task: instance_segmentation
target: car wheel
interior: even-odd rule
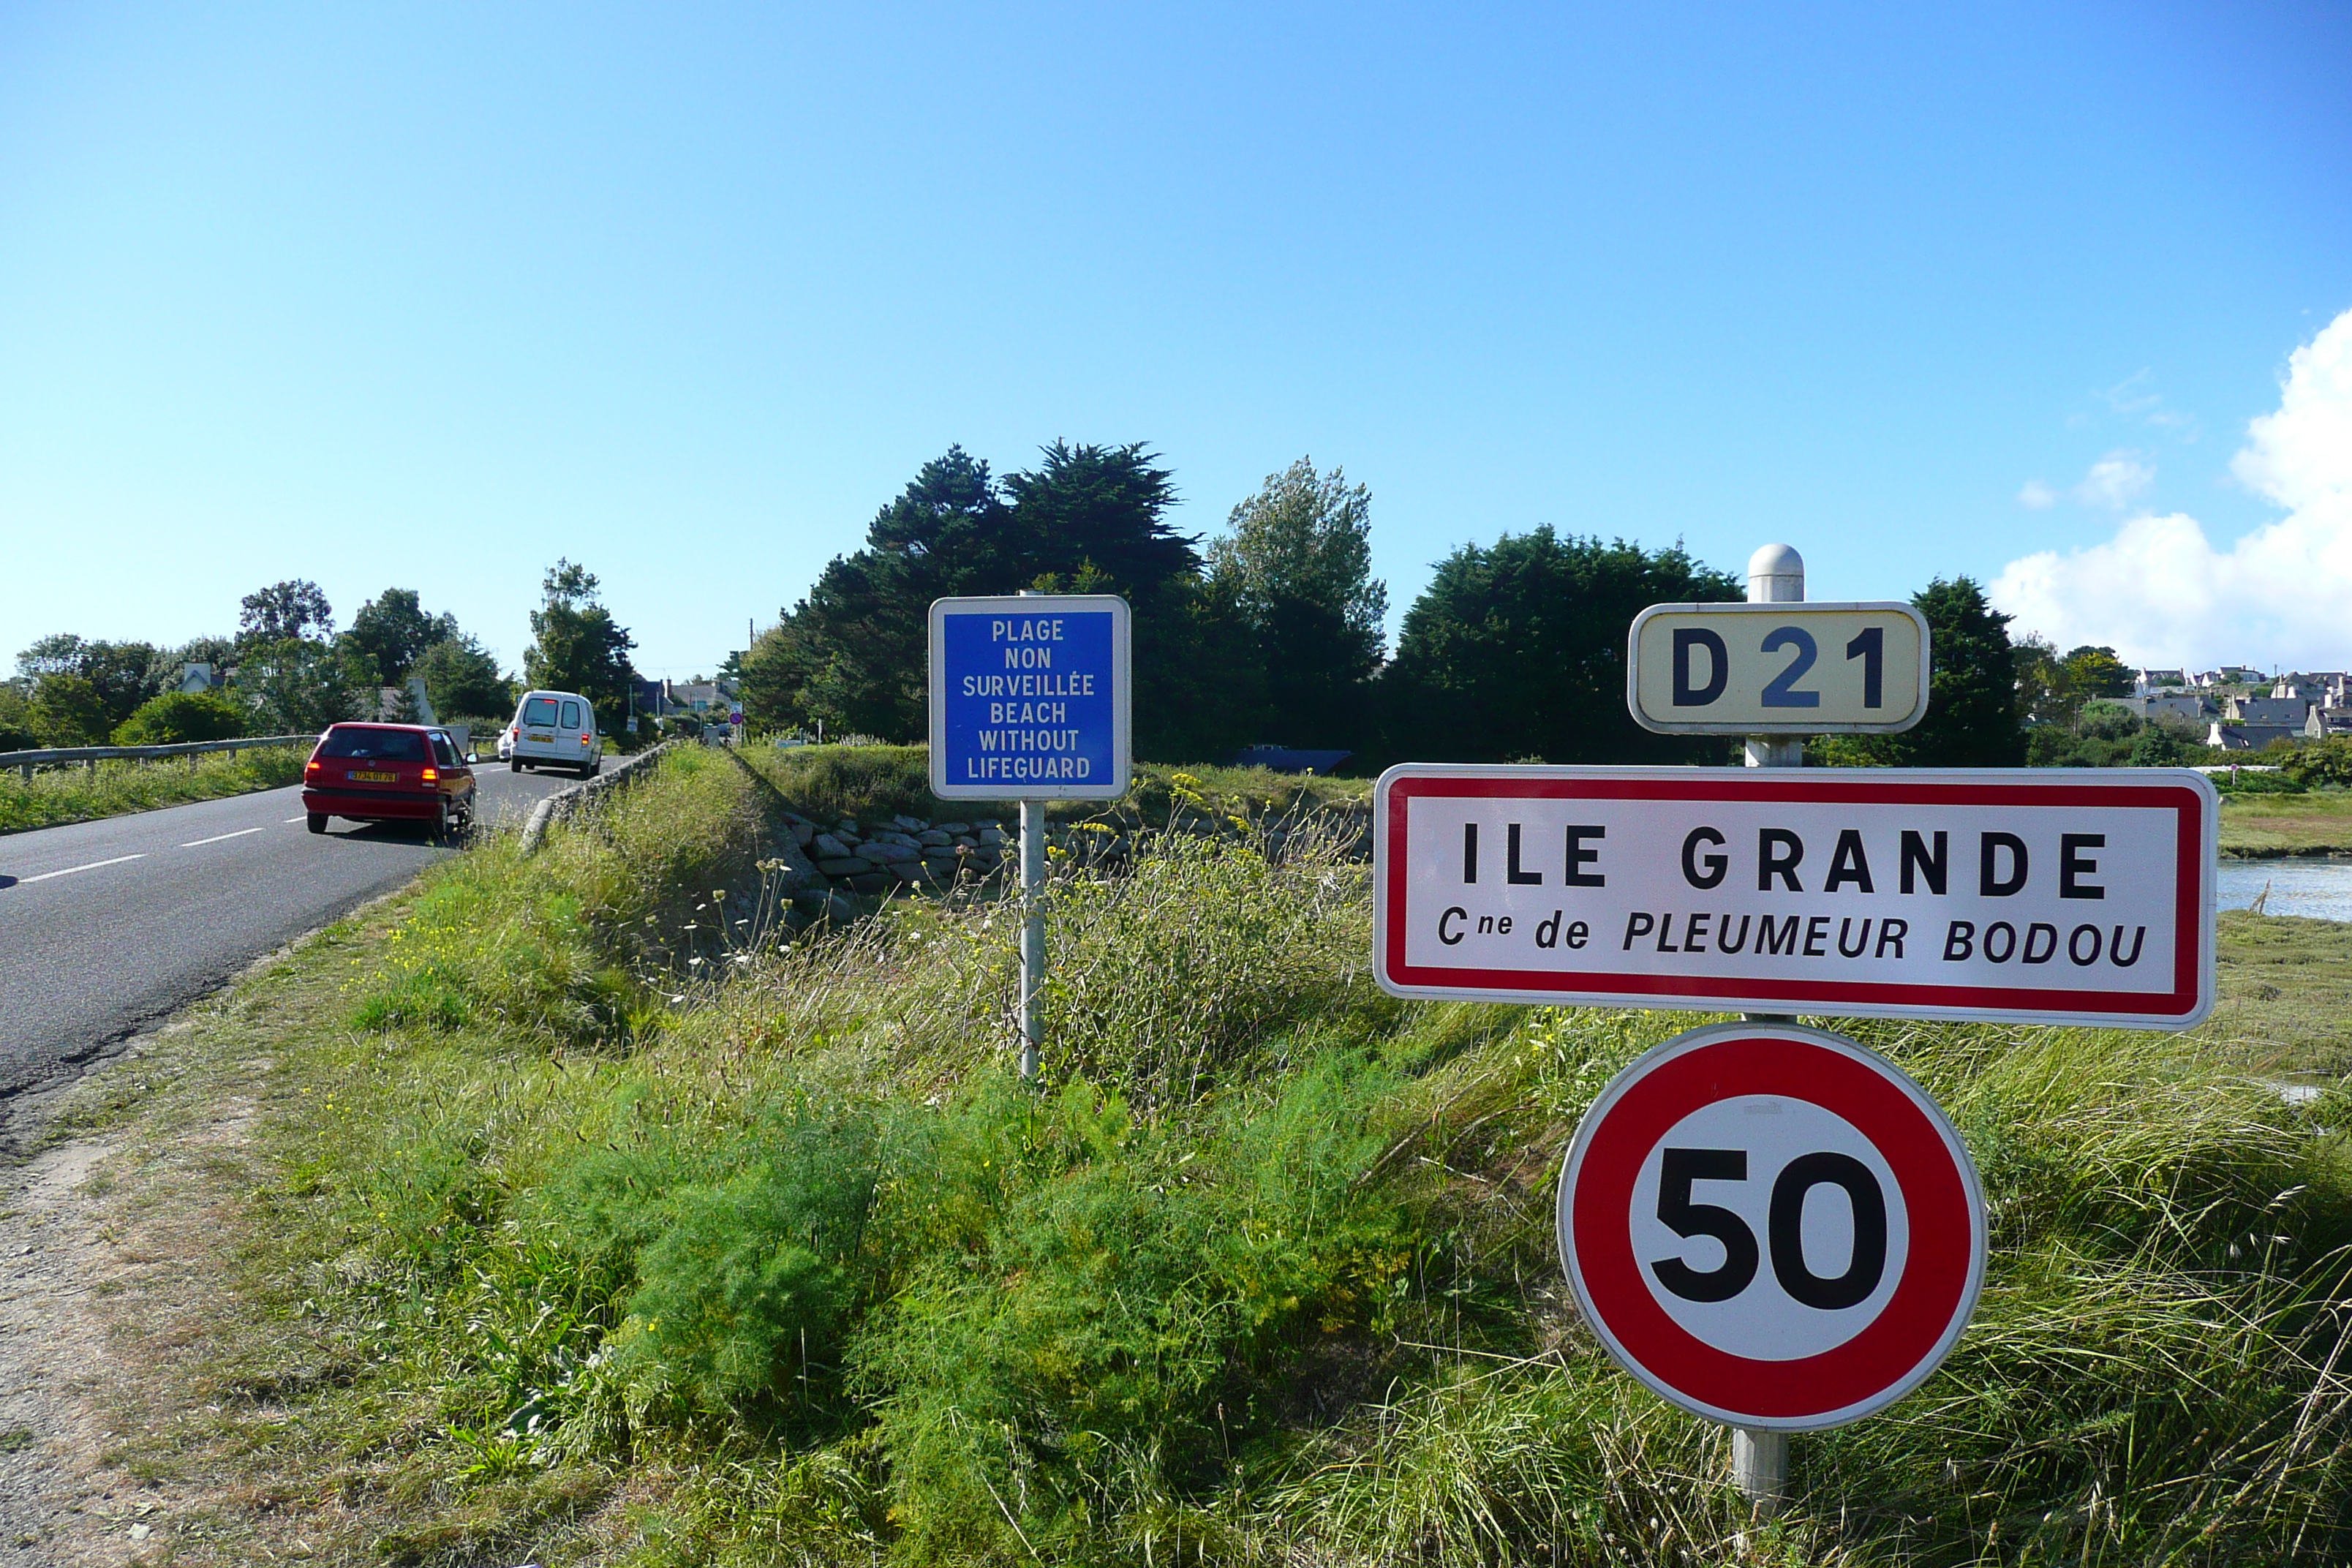
[[[522,770],[523,764],[519,761],[509,761],[510,771],[519,773]]]
[[[309,832],[312,834],[324,834],[327,830],[329,819],[327,814],[311,813],[306,815],[306,824]]]

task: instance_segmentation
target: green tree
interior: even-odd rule
[[[375,684],[397,686],[404,683],[427,648],[460,635],[453,616],[429,616],[422,608],[418,593],[414,589],[387,588],[375,599],[365,604],[354,614],[351,626],[341,640],[369,660],[368,668]]]
[[[1951,580],[1937,578],[1912,598],[1930,627],[1932,676],[1929,706],[1921,722],[1910,731],[1895,735],[1831,737],[1814,749],[1819,759],[1832,763],[1935,767],[2014,767],[2027,762],[2026,734],[2020,720],[2021,691],[2017,655],[2006,630],[2011,617],[1991,609],[1976,580],[1964,575]],[[2063,698],[2079,714],[2081,701],[2069,695]]]
[[[2352,737],[2336,736],[2297,748],[2280,763],[2286,778],[2307,787],[2352,786]]]
[[[113,745],[154,745],[234,739],[248,733],[247,712],[226,696],[217,692],[188,693],[172,691],[149,700],[112,732]]]
[[[2132,695],[2136,684],[2133,671],[2124,665],[2112,647],[2084,645],[2065,654],[2063,663],[2070,688],[2084,701],[2119,699]]]
[[[631,688],[637,676],[627,656],[636,644],[599,599],[599,578],[580,565],[562,558],[543,577],[543,605],[530,616],[535,640],[524,655],[525,679],[531,688],[577,692],[593,703],[601,722],[618,733],[627,710]]]
[[[1431,584],[1406,616],[1394,658],[1381,677],[1390,751],[1394,756],[1435,761],[1658,762],[1714,760],[1722,754],[1721,743],[1654,734],[1633,724],[1624,703],[1626,637],[1633,616],[1653,603],[1738,600],[1745,591],[1735,578],[1696,563],[1679,545],[1653,553],[1626,542],[1560,536],[1547,524],[1523,535],[1504,535],[1492,548],[1466,544],[1439,564]]]
[[[26,710],[32,730],[42,747],[99,746],[106,744],[113,723],[103,695],[93,682],[79,674],[60,671],[40,675],[33,683]]]
[[[761,727],[824,725],[827,731],[914,742],[926,732],[927,606],[937,597],[1040,589],[1122,594],[1135,611],[1136,748],[1144,756],[1199,756],[1232,714],[1205,689],[1231,652],[1217,619],[1223,601],[1201,592],[1200,560],[1191,540],[1170,528],[1163,514],[1176,500],[1170,473],[1141,443],[1108,447],[1056,442],[1034,470],[998,479],[959,447],[924,465],[898,498],[877,513],[863,549],[831,561],[803,600],[758,638],[741,663],[748,715]]]
[[[411,672],[422,678],[435,711],[446,720],[459,716],[504,719],[513,710],[516,696],[512,684],[500,672],[495,660],[472,635],[457,632],[427,645],[416,659]]]
[[[34,749],[41,744],[34,730],[26,693],[19,683],[13,681],[0,681],[0,752]]]
[[[331,605],[316,584],[306,580],[284,580],[246,595],[241,602],[239,643],[253,646],[274,644],[291,638],[331,639],[334,632]]]
[[[174,685],[178,669],[161,650],[147,643],[85,639],[68,633],[41,638],[17,657],[18,674],[30,681],[46,675],[70,675],[88,681],[97,695],[109,731],[130,716],[142,702]]]
[[[339,721],[374,716],[374,690],[354,683],[345,662],[329,644],[309,637],[292,637],[248,645],[242,653],[236,696],[251,715],[255,733],[292,734],[320,731]]]
[[[212,666],[216,676],[236,665],[238,655],[236,640],[233,637],[206,636],[193,638],[188,642],[168,651],[163,661],[169,679],[175,682],[189,663],[201,663]]]
[[[1347,486],[1341,469],[1319,476],[1309,458],[1302,458],[1282,473],[1268,477],[1258,493],[1235,507],[1228,518],[1230,534],[1213,542],[1209,554],[1209,577],[1225,590],[1249,628],[1266,690],[1271,737],[1289,745],[1363,749],[1370,740],[1371,685],[1384,652],[1385,585],[1370,575],[1369,489]]]

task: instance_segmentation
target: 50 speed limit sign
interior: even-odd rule
[[[1927,1094],[1891,1064],[1846,1038],[1806,1027],[1750,1022],[1699,1027],[1646,1052],[1612,1082],[1584,1119],[1564,1164],[1559,1201],[1559,1244],[1569,1280],[1589,1321],[1616,1359],[1659,1394],[1699,1415],[1742,1427],[1794,1431],[1833,1427],[1873,1414],[1911,1392],[1931,1373],[1964,1331],[1981,1288],[1987,1244],[1983,1203],[1973,1165],[1953,1127]]]

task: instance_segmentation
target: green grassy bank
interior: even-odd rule
[[[0,770],[0,833],[59,825],[284,786],[299,781],[308,748],[277,747],[197,755],[193,769],[186,758],[101,761],[94,773],[80,765],[37,771],[29,781],[13,769]]]
[[[2235,794],[2225,795],[2221,814],[2220,842],[2222,854],[2249,857],[2284,855],[2352,855],[2352,792],[2337,789],[2298,794]]]
[[[1366,873],[1296,831],[1271,859],[1246,836],[1142,835],[1130,876],[1064,879],[1051,905],[1048,1083],[1033,1094],[1009,1080],[1014,927],[985,901],[903,901],[848,931],[746,950],[719,894],[758,876],[762,792],[722,757],[691,752],[527,862],[495,839],[305,947],[106,1083],[84,1118],[121,1130],[126,1212],[205,1203],[213,1289],[181,1331],[122,1297],[123,1352],[163,1393],[124,1416],[119,1459],[157,1484],[207,1497],[162,1536],[172,1562],[247,1562],[278,1552],[354,1563],[1055,1563],[2331,1562],[2351,1550],[2352,1389],[2342,1371],[2352,1194],[2341,1089],[2291,1107],[2271,1079],[2340,1062],[2344,928],[2227,916],[2229,1007],[2196,1036],[1873,1024],[1840,1026],[1900,1061],[1949,1107],[1980,1163],[1993,1215],[1993,1268],[1977,1323],[1942,1373],[1885,1416],[1796,1444],[1792,1511],[1760,1526],[1729,1495],[1724,1433],[1668,1408],[1615,1369],[1575,1317],[1552,1252],[1551,1179],[1578,1118],[1617,1068],[1696,1016],[1400,1004],[1370,984]],[[900,764],[816,754],[758,759],[803,808]],[[187,1152],[236,1106],[236,1152]]]

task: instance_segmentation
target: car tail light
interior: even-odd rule
[[[322,764],[320,761],[314,758],[307,762],[305,770],[306,775],[320,772]]]
[[[422,770],[422,782],[425,784],[433,784],[437,782],[439,775],[436,767],[427,766]]]
[[[593,743],[593,736],[588,733],[583,733],[580,737],[581,744],[587,745]]]

